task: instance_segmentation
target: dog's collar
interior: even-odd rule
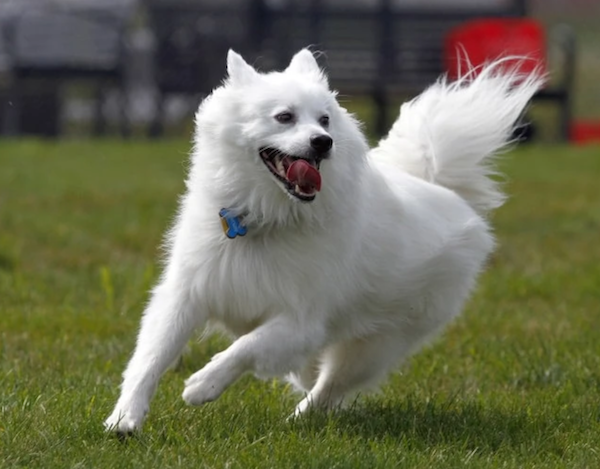
[[[233,239],[237,236],[244,236],[247,232],[247,228],[243,221],[243,217],[233,215],[228,209],[224,208],[219,211],[219,215],[221,220],[222,227],[225,234],[229,239]]]

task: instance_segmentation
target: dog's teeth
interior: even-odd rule
[[[285,169],[284,169],[282,161],[279,158],[277,161],[276,159],[275,165],[278,172],[283,175],[285,174]]]

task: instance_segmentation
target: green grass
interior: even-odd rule
[[[285,422],[296,399],[283,384],[244,378],[215,402],[200,408],[187,408],[180,398],[183,380],[225,344],[220,338],[194,343],[181,366],[163,378],[142,434],[123,441],[103,433],[101,424],[115,402],[121,373],[132,350],[138,321],[149,289],[159,273],[158,256],[162,233],[172,218],[183,184],[188,146],[187,142],[136,143],[98,142],[45,143],[41,142],[0,143],[0,467],[41,468],[217,467],[414,468],[445,467],[571,468],[598,467],[600,452],[600,148],[535,147],[519,149],[503,160],[511,199],[494,217],[500,245],[465,312],[434,345],[417,355],[389,381],[378,396],[357,401],[351,409],[335,415],[313,415],[294,423]]]

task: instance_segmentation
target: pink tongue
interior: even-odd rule
[[[318,170],[307,162],[306,160],[298,159],[293,162],[288,168],[286,174],[286,178],[293,184],[297,184],[305,192],[310,192],[311,189],[315,189],[316,191],[320,191],[321,185],[321,176]]]

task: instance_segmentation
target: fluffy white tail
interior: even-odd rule
[[[545,77],[538,73],[527,75],[520,74],[516,68],[506,70],[507,61],[514,61],[514,56],[486,65],[476,76],[472,71],[459,81],[451,82],[442,78],[416,98],[402,106],[400,115],[389,134],[371,153],[372,157],[400,167],[411,174],[446,187],[458,193],[478,212],[484,213],[502,205],[505,198],[496,181],[491,178],[495,172],[491,166],[493,156],[510,142],[518,120],[535,92],[544,85]]]

